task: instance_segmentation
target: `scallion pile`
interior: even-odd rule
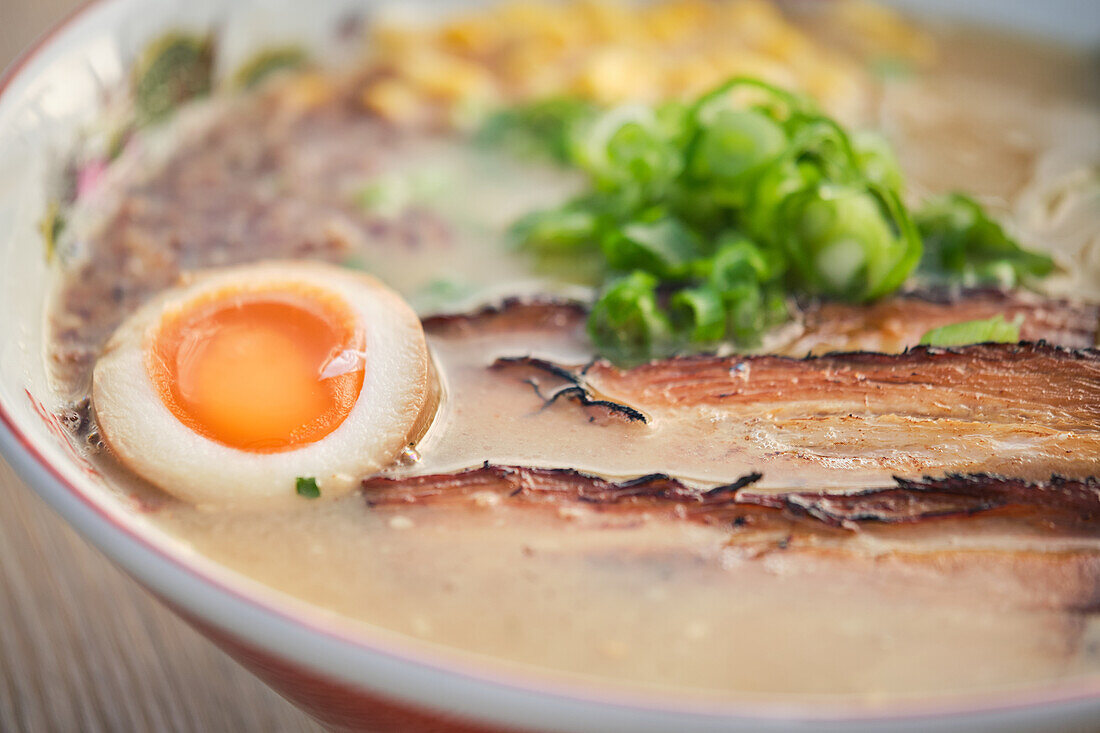
[[[903,180],[895,157],[882,137],[865,133],[850,134],[807,99],[752,78],[734,78],[691,103],[671,102],[655,107],[639,105],[603,110],[573,99],[549,100],[503,111],[488,121],[480,137],[526,154],[538,154],[586,173],[587,191],[558,208],[534,213],[516,223],[515,234],[522,247],[544,258],[573,260],[597,271],[601,286],[589,318],[588,331],[601,354],[623,364],[727,343],[741,349],[757,347],[768,330],[788,319],[791,297],[816,296],[855,302],[873,300],[897,290],[916,270],[955,281],[1011,284],[1048,273],[1054,265],[1046,257],[1023,251],[972,199],[958,195],[936,200],[915,216],[903,202]]]

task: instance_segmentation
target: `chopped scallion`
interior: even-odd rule
[[[999,314],[989,319],[980,319],[951,324],[932,329],[925,333],[920,340],[921,345],[944,347],[959,346],[980,343],[1014,343],[1020,341],[1020,331],[1024,316],[1019,315],[1011,322],[1006,320],[1003,315]]]
[[[321,493],[317,482],[314,477],[297,477],[296,482],[296,493],[300,496],[310,499],[320,498]]]

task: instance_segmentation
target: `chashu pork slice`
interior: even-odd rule
[[[508,528],[545,526],[546,518],[561,525],[562,551],[600,556],[625,552],[634,559],[678,557],[717,564],[756,562],[790,573],[848,573],[861,568],[869,582],[900,589],[912,581],[945,591],[981,589],[991,603],[995,598],[1013,605],[1092,613],[1100,610],[1100,482],[1058,478],[1037,483],[986,475],[957,475],[940,479],[898,480],[887,486],[844,493],[815,491],[763,492],[755,490],[756,474],[716,488],[700,489],[664,475],[650,475],[617,482],[573,470],[490,465],[451,473],[403,477],[375,477],[364,481],[364,498],[374,512],[402,513],[423,528],[437,524]],[[675,530],[691,526],[703,528],[704,534]]]
[[[583,405],[604,407],[639,423],[696,431],[699,452],[752,457],[752,469],[774,477],[792,466],[819,466],[819,482],[875,466],[907,476],[953,472],[989,472],[1038,480],[1055,473],[1081,479],[1100,474],[1100,350],[1071,350],[1040,343],[974,345],[948,349],[921,346],[900,354],[844,353],[798,359],[776,356],[695,356],[659,360],[631,369],[620,369],[604,361],[569,366],[527,357],[500,359],[495,366],[502,373],[544,374],[543,380],[564,384],[546,398],[573,397]]]
[[[1020,318],[1022,340],[1042,341],[1071,348],[1089,348],[1100,345],[1100,305],[1064,299],[1045,298],[1034,293],[987,288],[960,289],[938,289],[909,291],[868,304],[815,301],[802,303],[794,326],[781,328],[769,345],[768,352],[797,357],[843,351],[899,352],[917,345],[926,331],[946,325],[1002,315],[1008,322]],[[496,330],[529,328],[537,324],[552,325],[560,330],[574,330],[579,341],[583,338],[578,326],[587,314],[582,304],[549,299],[528,301],[512,299],[500,306],[465,314],[440,315],[427,318],[424,326],[439,333],[462,331],[480,332],[488,327]]]
[[[1045,343],[997,344],[945,349],[918,347],[902,353],[841,353],[802,358],[771,355],[693,356],[660,360],[631,369],[619,369],[603,361],[591,362],[583,336],[584,310],[574,304],[511,302],[500,308],[428,319],[424,326],[447,383],[448,403],[424,443],[424,460],[403,473],[440,473],[468,467],[471,456],[496,463],[545,467],[566,466],[615,478],[662,471],[702,485],[718,485],[731,476],[762,472],[759,489],[848,489],[887,485],[893,477],[988,472],[1040,481],[1054,473],[1080,479],[1100,474],[1100,352],[1087,348],[1063,348]],[[1038,313],[1059,309],[1057,304],[1037,301]]]

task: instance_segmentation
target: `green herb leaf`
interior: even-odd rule
[[[917,213],[916,222],[925,243],[926,255],[921,264],[921,273],[930,278],[958,282],[964,285],[993,284],[1008,288],[1031,279],[1041,278],[1053,272],[1054,264],[1050,257],[1025,250],[994,221],[975,200],[963,194],[953,193],[930,201]]]
[[[308,56],[302,48],[295,46],[285,46],[261,50],[241,66],[234,76],[234,83],[241,88],[252,88],[260,83],[272,74],[281,71],[301,68],[308,61]]]
[[[146,48],[134,68],[134,98],[139,124],[151,124],[165,119],[183,102],[209,93],[212,85],[213,55],[213,45],[210,38],[179,33],[170,33],[155,41]]]
[[[43,217],[39,222],[38,229],[43,239],[46,262],[52,262],[57,252],[58,239],[66,224],[66,220],[61,212],[61,207],[57,201],[50,201]]]
[[[296,482],[296,491],[299,496],[310,499],[314,499],[319,498],[321,494],[320,489],[314,477],[297,477]]]
[[[1018,315],[1012,322],[1006,321],[1003,315],[999,314],[989,319],[981,319],[951,324],[930,330],[923,335],[919,343],[923,345],[945,347],[982,343],[1014,343],[1020,341],[1020,331],[1023,321],[1023,314]]]

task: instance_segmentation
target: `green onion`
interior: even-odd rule
[[[787,224],[780,229],[780,239],[793,263],[796,283],[800,292],[825,295],[846,300],[867,300],[896,288],[901,283],[894,280],[899,276],[903,280],[915,265],[920,253],[920,241],[914,237],[899,235],[897,229],[904,227],[906,232],[912,231],[908,222],[894,223],[895,211],[867,185],[818,184],[791,195],[784,201],[783,216]]]
[[[954,193],[928,201],[915,216],[928,253],[921,264],[921,273],[932,279],[954,281],[964,285],[991,284],[1009,288],[1024,282],[1046,276],[1054,271],[1054,263],[1048,256],[1025,250],[992,219],[975,200],[963,194]]]
[[[516,223],[512,230],[514,238],[533,251],[564,252],[593,245],[597,240],[597,214],[582,207],[563,207],[565,208],[533,212]]]
[[[678,330],[687,333],[690,341],[702,344],[719,342],[724,339],[727,331],[726,307],[722,292],[710,285],[703,285],[696,287],[683,289],[672,296],[669,304],[671,316]]]
[[[1014,343],[1020,341],[1020,330],[1024,319],[1021,313],[1012,322],[1007,321],[999,314],[989,319],[981,319],[951,324],[929,330],[922,337],[919,343],[922,345],[944,347],[957,346],[980,343]]]
[[[645,272],[636,271],[609,282],[594,305],[588,323],[588,333],[595,343],[600,344],[608,356],[621,363],[629,363],[644,360],[651,355],[667,353],[672,341],[672,326],[663,309],[658,305],[656,292],[657,278]]]
[[[887,140],[881,135],[872,131],[859,131],[851,136],[852,146],[860,168],[868,179],[890,190],[901,192],[904,188],[904,180],[899,163]]]
[[[691,262],[700,255],[701,247],[694,232],[674,217],[663,217],[653,222],[639,221],[631,222],[609,233],[604,242],[604,255],[608,265],[614,269],[622,271],[641,270],[668,279],[683,278]]]
[[[653,191],[660,191],[679,174],[682,164],[680,152],[668,137],[667,131],[654,110],[640,105],[631,105],[610,110],[572,128],[569,150],[571,162],[589,175],[598,190],[638,195]]]
[[[569,143],[571,130],[573,126],[596,115],[596,109],[590,104],[581,100],[564,98],[553,98],[498,111],[485,121],[477,134],[476,142],[508,149],[517,154],[532,157],[545,157],[563,164],[570,160]]]
[[[786,320],[791,297],[818,296],[863,303],[896,291],[918,269],[961,281],[1011,283],[1051,272],[1050,259],[1024,251],[969,198],[958,196],[929,204],[915,220],[903,201],[904,183],[896,157],[882,136],[863,132],[850,134],[806,99],[753,78],[734,78],[691,102],[673,102],[654,107],[632,105],[600,111],[585,103],[557,100],[515,109],[505,118],[537,144],[539,130],[548,156],[589,176],[589,190],[557,208],[536,212],[518,221],[512,232],[541,264],[567,259],[577,272],[595,273],[604,283],[589,320],[589,334],[603,356],[631,361],[728,343],[744,348],[759,346],[766,331]]]
[[[786,260],[775,250],[764,250],[742,235],[732,231],[720,235],[714,256],[700,262],[699,272],[705,275],[715,287],[723,291],[743,282],[766,282],[774,279],[786,270]]]
[[[310,499],[320,498],[321,493],[317,482],[314,477],[297,477],[296,482],[296,491],[299,496]]]

